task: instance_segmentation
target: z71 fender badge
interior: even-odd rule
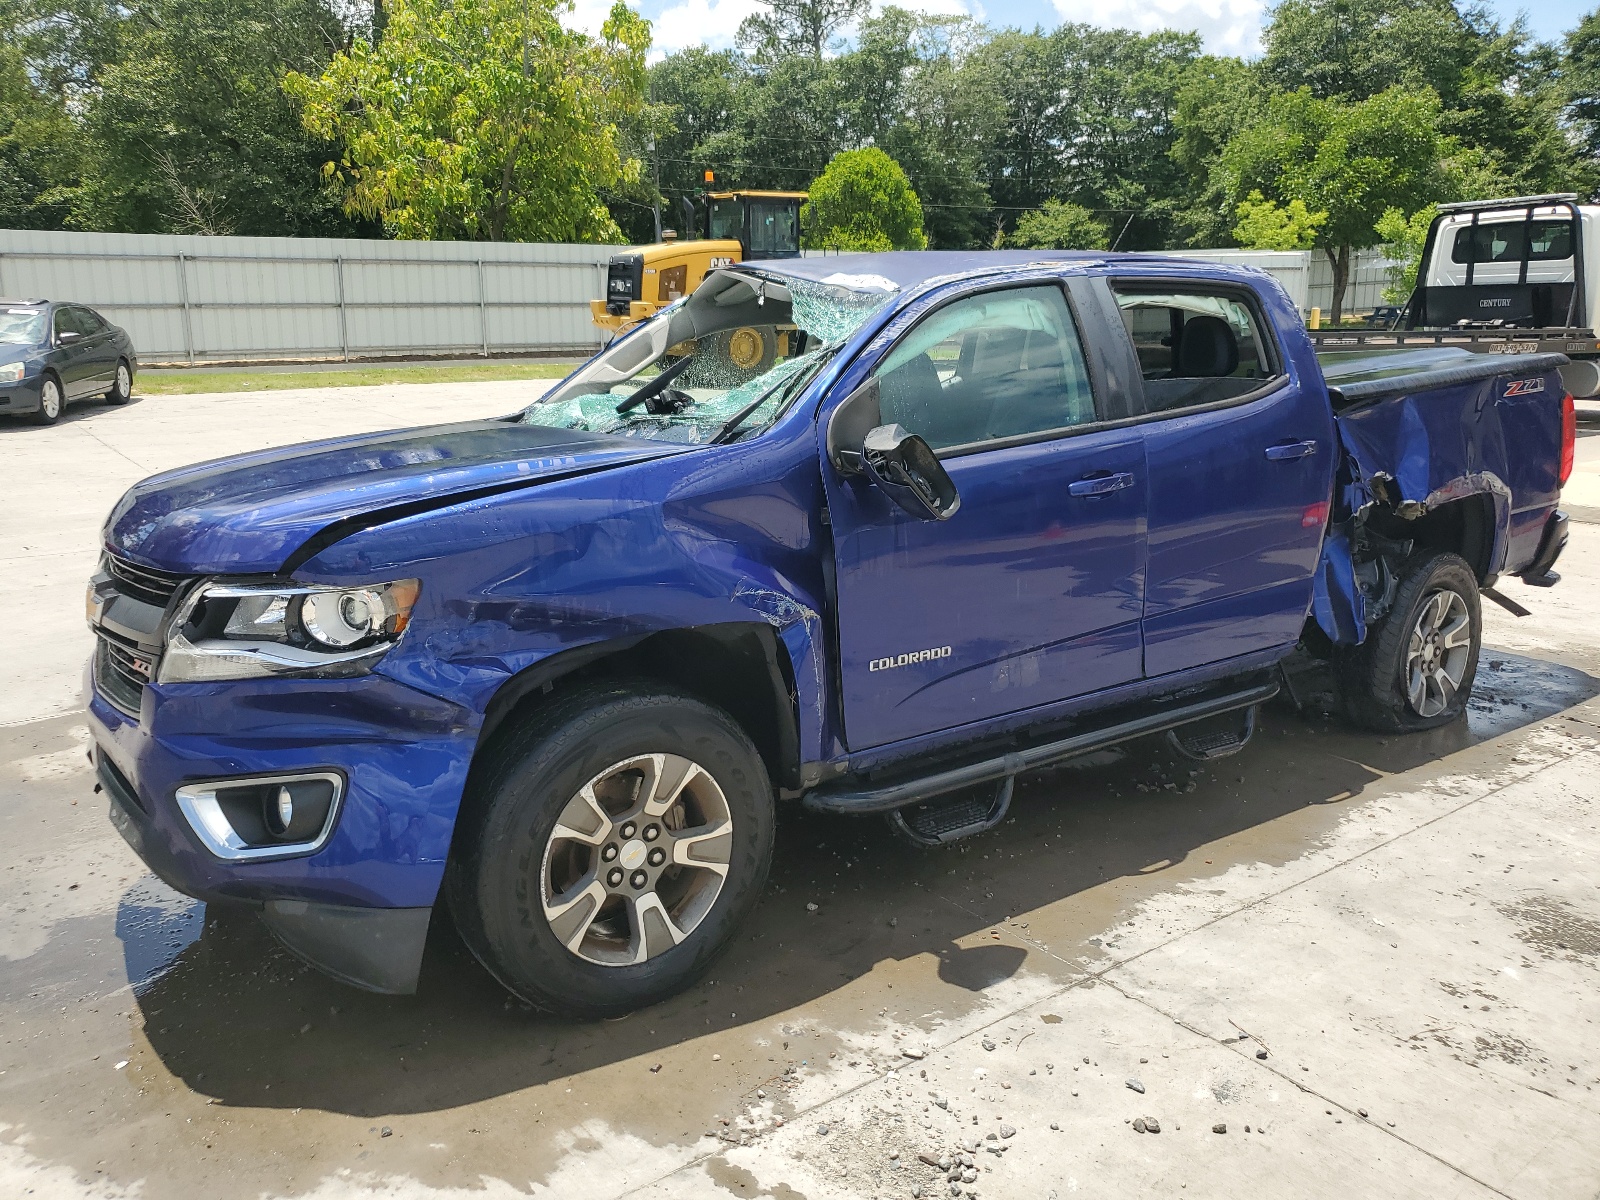
[[[1508,384],[1503,395],[1509,397],[1545,391],[1545,381],[1543,377],[1517,380]]]
[[[873,659],[869,663],[869,672],[888,670],[923,662],[951,657],[952,646],[945,646],[932,648],[901,654],[897,656]]]

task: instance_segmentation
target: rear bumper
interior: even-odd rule
[[[110,821],[153,872],[174,889],[206,901],[244,903],[256,908],[277,937],[295,954],[340,980],[375,991],[399,993],[414,991],[431,910],[440,885],[478,726],[476,715],[377,675],[341,680],[275,680],[145,687],[138,719],[113,708],[87,680],[88,716],[96,774],[110,802]],[[349,781],[334,830],[322,849],[296,857],[226,861],[210,851],[184,815],[174,793],[184,783],[262,774],[337,771]]]
[[[1538,549],[1532,562],[1519,576],[1524,582],[1547,585],[1556,581],[1550,578],[1552,569],[1567,545],[1569,538],[1569,524],[1567,514],[1558,509],[1547,519]]]

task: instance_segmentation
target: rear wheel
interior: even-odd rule
[[[1476,577],[1469,565],[1455,553],[1422,551],[1405,566],[1391,610],[1384,620],[1370,627],[1361,646],[1336,648],[1335,675],[1344,712],[1355,724],[1381,731],[1421,731],[1448,724],[1463,715],[1473,686],[1481,645],[1481,613]]]
[[[112,405],[122,405],[127,403],[131,397],[132,375],[131,368],[126,360],[119,360],[115,372],[111,389],[104,396],[105,401]]]
[[[726,712],[650,684],[606,684],[586,688],[554,706],[492,750],[467,797],[450,878],[450,906],[464,938],[491,973],[518,996],[544,1010],[582,1017],[611,1016],[659,1001],[690,983],[713,959],[758,897],[770,861],[773,833],[772,794],[763,762],[749,739]]]

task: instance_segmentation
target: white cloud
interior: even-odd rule
[[[1260,53],[1260,33],[1266,6],[1265,0],[1051,0],[1062,21],[1086,23],[1105,28],[1125,28],[1148,33],[1159,29],[1194,30],[1202,36],[1207,50],[1212,53],[1251,56]]]
[[[653,54],[675,51],[690,46],[703,44],[713,49],[732,47],[738,27],[746,17],[762,10],[763,6],[753,0],[682,0],[666,7],[652,18],[654,38]]]

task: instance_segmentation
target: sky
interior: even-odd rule
[[[967,13],[995,25],[1030,28],[1036,24],[1051,27],[1067,21],[1147,31],[1165,27],[1200,32],[1209,52],[1250,56],[1260,52],[1259,34],[1267,6],[1266,0],[898,0],[905,7],[923,11]],[[717,49],[733,45],[733,34],[744,17],[760,8],[755,0],[629,0],[654,23],[656,55],[703,42]],[[1485,0],[1505,24],[1523,12],[1535,36],[1553,40],[1572,28],[1599,0]],[[575,0],[577,24],[597,31],[611,0]]]

